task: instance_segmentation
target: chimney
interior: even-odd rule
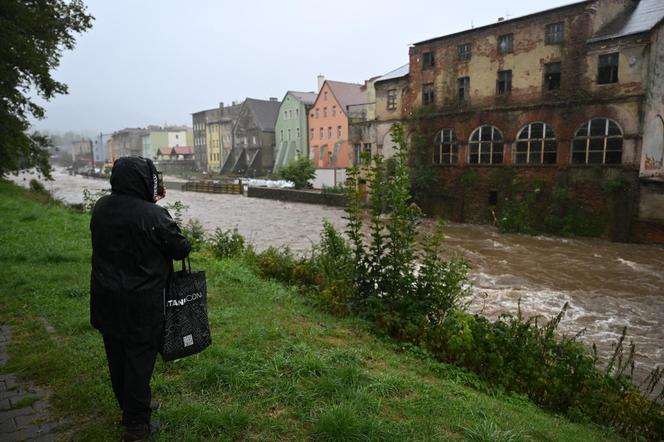
[[[224,103],[222,102],[219,103],[220,116],[223,117],[224,115]]]
[[[325,77],[321,74],[319,74],[317,78],[318,84],[317,92],[320,92],[320,90],[322,87],[325,81]]]
[[[278,101],[278,98],[276,97],[271,97],[270,96],[269,101],[273,101],[274,102]]]
[[[501,22],[505,20],[504,17],[498,17],[497,22]]]

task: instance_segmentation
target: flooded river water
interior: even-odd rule
[[[559,329],[563,334],[574,335],[585,328],[582,341],[597,344],[601,355],[606,357],[624,327],[628,326],[628,338],[636,342],[637,378],[657,365],[664,365],[664,247],[614,243],[591,239],[569,239],[508,234],[501,234],[491,227],[456,224],[447,226],[446,254],[465,257],[472,265],[473,298],[470,309],[495,319],[500,313],[516,313],[518,300],[525,316],[541,315],[547,319],[555,316],[566,302],[570,304]],[[236,228],[260,250],[270,246],[288,246],[295,251],[307,252],[313,242],[317,242],[323,219],[327,219],[340,229],[344,229],[343,211],[337,208],[250,198],[236,195],[208,194],[168,190],[165,204],[179,200],[190,207],[183,218],[197,218],[207,230]],[[96,190],[110,187],[106,181],[68,175],[56,170],[54,182],[44,183],[56,196],[69,202],[82,202],[82,188]],[[427,221],[424,228],[434,223]]]

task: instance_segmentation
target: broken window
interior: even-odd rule
[[[470,43],[466,43],[464,44],[458,45],[458,60],[461,61],[467,61],[471,59],[471,45]]]
[[[620,164],[622,159],[623,132],[617,123],[611,120],[604,118],[594,118],[587,122],[578,129],[573,140],[572,159],[572,163],[577,164]]]
[[[315,111],[315,117],[318,118],[319,118],[319,108],[316,108]]]
[[[512,83],[512,70],[506,70],[504,71],[498,71],[496,91],[497,95],[508,95],[511,93]]]
[[[517,138],[515,156],[515,164],[556,164],[557,160],[557,144],[554,131],[550,126],[542,122],[537,122],[529,124],[518,133]]]
[[[561,62],[555,62],[553,63],[546,63],[544,66],[544,74],[545,90],[550,91],[559,89],[561,84]]]
[[[423,53],[423,62],[422,69],[428,69],[433,68],[435,63],[434,54],[434,53],[430,51],[428,52]]]
[[[342,136],[342,126],[337,126],[337,138],[341,138]]]
[[[332,128],[330,125],[328,128],[328,139],[331,139],[332,137]]]
[[[558,44],[563,42],[564,38],[564,22],[556,22],[558,23],[547,24],[545,30],[545,44]]]
[[[324,128],[323,130],[322,126],[319,130],[319,139],[323,139]]]
[[[498,40],[498,49],[499,53],[504,54],[513,52],[513,34],[509,34],[501,35]]]
[[[312,127],[310,130],[310,137],[313,141],[314,137],[314,130]]]
[[[424,106],[433,104],[434,102],[434,90],[433,83],[425,83],[427,84],[423,84],[422,95],[422,103]]]
[[[391,89],[387,91],[387,110],[395,110],[397,106],[396,102],[397,98],[397,90],[395,89]]]
[[[323,110],[323,117],[326,118],[327,116],[327,107],[324,107]]]
[[[618,81],[619,53],[612,53],[610,54],[600,55],[598,61],[598,69],[597,84],[606,84],[619,82]]]
[[[437,135],[434,142],[433,151],[433,160],[434,164],[458,164],[458,156],[459,144],[456,136],[452,129],[442,129]]]
[[[503,138],[501,133],[496,127],[488,125],[484,125],[474,130],[470,138],[469,147],[469,164],[501,164],[503,161]]]
[[[336,109],[337,109],[336,105],[333,105],[332,110],[332,115],[335,116],[336,116]]]
[[[462,77],[458,79],[458,97],[459,101],[468,100],[470,96],[469,81],[469,77]]]
[[[354,144],[353,149],[353,164],[357,166],[361,165],[361,161],[362,145],[358,143],[359,144]]]

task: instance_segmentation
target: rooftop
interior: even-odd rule
[[[375,80],[375,83],[391,80],[404,77],[409,74],[409,65],[408,63],[394,70],[389,72]]]
[[[613,21],[597,32],[587,43],[591,43],[629,36],[648,32],[664,20],[664,0],[640,0],[634,7],[627,10]]]

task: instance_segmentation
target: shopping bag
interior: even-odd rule
[[[163,359],[169,361],[199,353],[211,344],[211,336],[207,312],[207,305],[206,280],[204,271],[191,272],[191,265],[187,257],[188,268],[182,259],[182,270],[174,273],[170,280],[164,296],[164,306],[165,322],[161,352]]]

